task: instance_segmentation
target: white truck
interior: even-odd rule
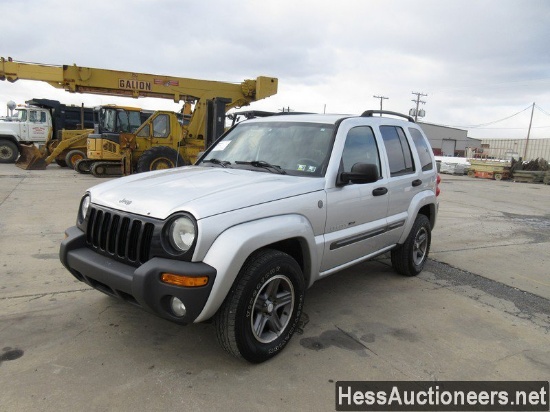
[[[404,120],[374,114],[397,115],[391,112],[367,111],[361,115],[278,115],[244,121],[234,126],[210,147],[194,166],[144,173],[113,180],[93,187],[82,198],[75,226],[68,228],[60,249],[60,260],[75,278],[102,292],[140,307],[179,324],[204,321],[213,318],[220,343],[228,353],[251,362],[262,362],[276,355],[286,346],[297,327],[307,289],[319,279],[384,253],[390,253],[393,268],[402,275],[413,276],[421,272],[427,259],[438,208],[439,178],[434,157],[428,141],[420,127],[407,115]]]
[[[49,110],[31,105],[16,106],[14,116],[2,119],[0,119],[0,163],[14,163],[18,158],[20,144],[29,144],[44,145],[53,131],[52,119]]]
[[[63,104],[56,100],[34,99],[26,101],[26,104],[13,107],[16,111],[13,115],[0,119],[0,163],[14,163],[22,152],[22,145],[34,145],[38,147],[48,144],[54,144],[56,139],[62,140],[62,130],[73,130],[86,128],[93,129],[94,125],[94,116],[93,109],[79,106]]]

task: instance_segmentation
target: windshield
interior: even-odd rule
[[[25,122],[27,119],[27,110],[21,109],[16,109],[16,113],[14,117],[19,121],[21,122]]]
[[[127,132],[132,133],[141,125],[140,111],[128,111],[124,109],[116,108],[102,108],[100,116],[101,117],[100,124],[102,132],[115,133]]]
[[[204,166],[246,168],[264,171],[278,169],[292,175],[316,176],[316,177],[324,175],[332,145],[334,125],[329,124],[289,122],[263,122],[261,123],[241,123],[223,138],[205,157],[200,164]]]

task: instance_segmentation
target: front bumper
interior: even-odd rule
[[[79,280],[106,294],[122,299],[164,318],[180,324],[187,324],[193,322],[201,312],[207,301],[213,286],[216,275],[216,270],[207,264],[199,262],[187,262],[155,257],[137,268],[117,261],[106,256],[101,255],[86,247],[86,234],[74,225],[66,230],[66,238],[60,245],[60,259],[63,265]],[[209,280],[207,285],[199,287],[180,287],[163,283],[159,278],[164,272],[189,276],[208,276]],[[170,297],[176,297],[183,302],[187,310],[186,315],[182,317],[175,316],[170,309]]]

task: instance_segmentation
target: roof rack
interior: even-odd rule
[[[292,111],[294,112],[278,112],[273,115],[279,116],[288,115],[298,115],[311,114],[315,114],[317,113],[309,112],[296,112]]]
[[[373,117],[373,114],[383,114],[392,115],[405,118],[406,119],[410,122],[415,123],[415,120],[410,116],[400,113],[391,111],[383,110],[368,110],[364,112],[363,112],[361,116],[362,117]]]

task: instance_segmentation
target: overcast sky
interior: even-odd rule
[[[0,56],[22,61],[52,64],[76,64],[80,66],[234,82],[263,75],[279,78],[278,95],[252,104],[249,108],[275,111],[288,107],[296,111],[339,113],[356,113],[379,108],[380,102],[374,95],[388,97],[383,103],[384,109],[407,113],[414,105],[412,92],[424,93],[425,122],[467,129],[469,136],[475,138],[526,137],[532,104],[536,103],[530,137],[550,137],[550,0],[256,0],[193,0],[96,0],[92,2],[61,0],[0,0],[3,18],[0,28]],[[147,108],[177,110],[179,106],[169,101],[157,99],[137,100],[69,93],[36,81],[19,81],[15,83],[0,82],[0,115],[6,115],[6,101],[22,102],[34,97],[56,99],[65,103],[93,105],[115,103]]]

